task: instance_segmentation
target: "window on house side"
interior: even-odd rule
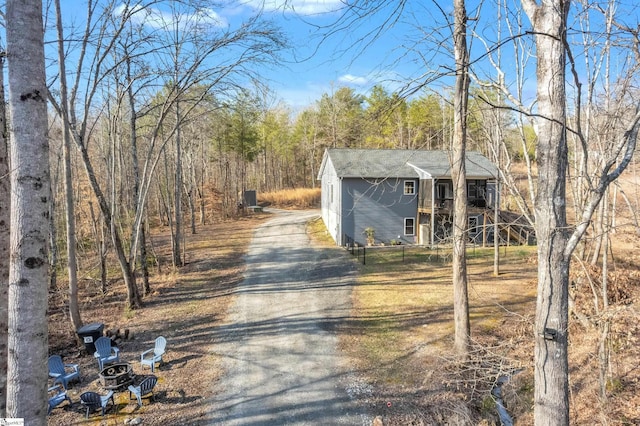
[[[469,232],[473,234],[478,232],[477,226],[478,228],[479,221],[477,216],[471,216],[468,218],[468,222]]]
[[[476,183],[476,181],[469,181],[468,183],[467,194],[469,198],[477,198],[478,196],[478,187]]]
[[[404,182],[404,195],[414,195],[415,193],[415,181],[407,180],[405,181]]]
[[[449,183],[443,182],[437,184],[436,189],[437,198],[442,200],[443,199],[452,199],[453,197],[453,190]]]
[[[413,218],[405,218],[404,221],[404,235],[412,236],[415,235],[415,219]]]

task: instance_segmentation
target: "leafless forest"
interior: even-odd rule
[[[24,144],[23,122],[48,123],[49,170],[51,195],[33,198],[50,201],[45,241],[41,241],[40,253],[48,252],[50,288],[57,288],[60,279],[68,286],[68,319],[76,329],[83,324],[78,299],[78,279],[91,276],[105,292],[114,276],[125,284],[127,310],[143,309],[150,289],[149,276],[157,258],[150,243],[150,229],[163,225],[171,231],[171,267],[180,268],[185,262],[184,235],[197,233],[200,226],[246,214],[245,191],[270,192],[294,188],[312,188],[325,147],[403,148],[452,151],[479,150],[499,166],[502,208],[523,215],[536,229],[540,249],[538,329],[559,332],[559,338],[545,344],[543,333],[536,333],[539,345],[553,345],[564,382],[553,384],[558,392],[536,396],[536,408],[557,397],[567,401],[556,413],[568,414],[568,319],[599,329],[600,399],[605,400],[616,383],[610,364],[612,321],[620,310],[616,284],[610,281],[616,268],[612,235],[623,233],[635,238],[639,231],[640,178],[635,154],[638,129],[638,70],[640,54],[635,6],[613,1],[607,3],[522,0],[521,7],[495,2],[489,11],[466,11],[464,1],[456,2],[456,34],[466,33],[465,56],[455,56],[453,15],[441,7],[419,9],[405,15],[407,2],[355,2],[343,6],[332,24],[315,29],[322,42],[331,44],[333,36],[375,14],[388,14],[385,25],[343,51],[357,55],[371,37],[379,37],[396,22],[408,20],[415,29],[402,46],[425,71],[418,75],[394,78],[393,90],[381,83],[362,93],[349,86],[336,86],[305,108],[293,110],[260,78],[260,69],[278,66],[291,46],[286,34],[260,9],[238,26],[216,27],[199,1],[141,2],[83,2],[73,19],[62,13],[60,1],[46,2],[42,22],[30,22],[35,32],[44,26],[43,85],[17,92],[18,61],[1,55],[0,64],[9,63],[9,93],[12,100],[48,102],[47,121],[33,112],[19,110],[15,101],[1,118],[7,125],[0,155],[4,169],[0,176],[12,176],[12,188],[2,178],[2,253],[9,253],[9,233],[22,235],[8,218],[10,194],[18,194],[19,172],[32,161],[16,154],[41,152],[44,145]],[[30,315],[26,306],[9,306],[21,293],[13,286],[3,286],[2,326],[7,322],[7,311]],[[575,310],[575,289],[588,288],[592,310]],[[20,407],[18,375],[10,375],[8,393]],[[582,279],[569,281],[569,265],[585,272]],[[0,369],[6,371],[7,348],[2,344]],[[535,420],[542,422],[555,414],[541,409]],[[7,29],[7,41],[20,40],[13,28]],[[28,304],[44,315],[42,299]],[[161,5],[166,21],[152,21]],[[32,1],[23,6],[36,11],[43,5]],[[13,15],[19,2],[8,1],[7,8]],[[10,265],[2,263],[3,280]],[[537,381],[547,372],[541,365]]]

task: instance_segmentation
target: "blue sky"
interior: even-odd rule
[[[202,12],[207,15],[204,19],[215,32],[216,27],[233,29],[250,16],[261,11],[267,19],[273,20],[287,35],[291,47],[282,54],[281,66],[261,69],[260,73],[277,98],[285,102],[294,110],[298,110],[319,100],[323,93],[329,93],[343,86],[350,86],[359,93],[365,94],[374,84],[381,84],[391,91],[397,90],[400,81],[404,81],[411,65],[404,61],[393,63],[404,52],[397,47],[406,41],[404,35],[409,24],[405,22],[397,22],[379,37],[371,37],[370,31],[383,25],[383,21],[392,13],[385,9],[376,15],[348,24],[347,30],[339,31],[328,37],[323,36],[330,26],[341,16],[340,9],[344,7],[344,0],[224,0],[211,2],[211,7]],[[77,30],[82,28],[86,13],[86,1],[62,0],[63,18],[66,26],[73,24]],[[166,2],[151,3],[151,10],[139,15],[149,27],[158,27],[172,18]],[[420,4],[433,4],[429,1],[414,2]],[[52,40],[56,37],[52,32],[47,39]],[[129,4],[135,4],[135,0],[129,0]]]
[[[282,61],[279,67],[262,68],[259,72],[277,99],[289,105],[293,111],[298,111],[316,102],[325,93],[329,94],[344,86],[352,87],[357,93],[366,94],[375,85],[381,85],[390,93],[401,89],[404,84],[418,77],[422,81],[430,78],[428,72],[438,74],[453,63],[452,56],[445,51],[450,47],[450,31],[446,26],[446,19],[452,19],[451,11],[437,8],[432,0],[409,0],[401,14],[396,13],[397,0],[375,0],[366,5],[380,4],[380,11],[363,19],[341,21],[345,0],[224,0],[211,2],[210,8],[202,11],[205,20],[214,31],[218,28],[235,28],[252,15],[261,12],[265,18],[273,20],[287,35],[291,47],[282,53]],[[152,7],[139,15],[149,27],[158,27],[172,19],[167,2],[144,1]],[[63,15],[66,26],[73,24],[77,30],[82,28],[86,12],[86,1],[62,0]],[[439,80],[432,85],[437,91],[439,86],[452,83]],[[445,40],[444,44],[438,48],[432,40]],[[339,29],[327,36],[335,27],[337,21]],[[425,44],[424,38],[432,39],[431,44]],[[474,6],[468,1],[468,8],[472,11]],[[53,40],[56,34],[50,34],[48,40]],[[135,4],[136,0],[128,0],[129,4]],[[426,30],[432,32],[425,37]],[[450,7],[448,0],[443,3]]]
[[[281,68],[264,70],[264,75],[273,91],[294,109],[302,108],[320,99],[323,93],[330,93],[346,85],[365,95],[375,84],[381,85],[391,92],[399,89],[403,83],[420,71],[421,66],[413,63],[406,55],[405,47],[410,41],[406,34],[415,33],[415,25],[408,16],[419,12],[415,10],[405,10],[402,19],[392,24],[378,37],[371,33],[384,25],[384,21],[393,15],[393,1],[389,1],[390,6],[365,19],[349,22],[346,30],[340,30],[329,36],[325,35],[332,24],[340,19],[344,0],[289,0],[285,3],[281,0],[253,0],[246,3],[257,8],[263,5],[265,12],[278,22],[290,38],[291,50],[285,55],[286,59]],[[434,3],[419,1],[418,10]]]
[[[347,86],[364,95],[375,85],[381,85],[390,92],[397,91],[410,81],[428,81],[432,90],[442,92],[443,87],[452,85],[452,79],[440,77],[449,72],[453,62],[451,52],[451,31],[446,22],[452,19],[451,1],[439,2],[444,9],[440,9],[433,0],[408,0],[401,14],[396,13],[397,0],[379,0],[367,2],[368,6],[380,4],[378,12],[365,18],[349,21],[340,21],[345,0],[226,0],[219,2],[211,1],[212,6],[204,12],[212,28],[233,28],[259,10],[285,30],[290,42],[290,49],[284,52],[281,66],[261,69],[260,74],[274,93],[275,98],[283,101],[294,110],[299,110],[319,100],[323,93],[331,93],[341,87]],[[491,46],[497,39],[497,13],[489,1],[467,0],[468,16],[481,16],[482,20],[469,20],[470,31],[474,31],[479,37],[469,37],[468,42],[472,43],[472,60],[483,57],[486,49],[479,40],[484,38]],[[522,52],[530,67],[524,80],[529,100],[535,93],[534,54]],[[73,18],[74,12],[82,17],[84,6],[78,7],[78,0],[63,0],[63,13]],[[512,78],[515,67],[513,52],[508,52],[506,46],[502,63],[507,79]],[[145,15],[145,24],[150,25],[171,17],[161,12],[162,2],[152,4],[159,10],[154,16]],[[631,14],[621,13],[621,17],[637,21],[637,10],[633,0],[622,0],[619,5],[635,12]],[[495,77],[495,70],[484,61],[474,65],[476,71],[487,71],[487,77]],[[512,20],[520,8],[520,0],[508,0]],[[341,28],[326,36],[337,21]],[[526,28],[529,23],[525,16],[520,17]],[[521,39],[530,43],[533,38],[529,36]],[[583,61],[577,48],[578,62]],[[483,9],[481,14],[476,11],[481,4]]]

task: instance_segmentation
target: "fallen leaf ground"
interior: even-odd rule
[[[138,408],[135,400],[130,401],[128,392],[116,392],[116,406],[102,418],[98,412],[85,419],[85,412],[79,401],[80,394],[88,389],[106,394],[100,381],[97,361],[84,350],[84,344],[78,341],[68,318],[65,299],[66,289],[62,283],[50,296],[50,330],[49,334],[50,354],[61,354],[65,362],[80,364],[82,381],[72,384],[68,393],[74,404],[63,403],[49,415],[48,425],[70,425],[83,424],[120,425],[137,418],[145,425],[192,425],[207,424],[203,419],[207,411],[207,398],[212,397],[212,386],[219,376],[216,357],[210,352],[217,339],[216,327],[223,319],[233,295],[236,284],[242,279],[243,255],[249,243],[253,230],[267,215],[251,215],[236,221],[222,222],[199,227],[196,235],[186,235],[186,265],[177,273],[171,268],[169,254],[170,242],[167,230],[153,235],[154,246],[161,266],[160,271],[153,274],[151,285],[152,293],[144,299],[144,308],[133,311],[124,308],[125,292],[123,284],[116,278],[110,285],[106,295],[101,294],[98,283],[84,279],[80,284],[81,311],[84,324],[96,322],[103,323],[105,330],[129,329],[131,339],[120,341],[121,360],[130,362],[136,374],[150,374],[150,369],[141,370],[139,359],[141,351],[151,348],[156,337],[162,335],[168,340],[165,362],[156,372],[159,380],[155,390],[155,401],[144,400],[142,408]]]
[[[407,252],[401,262],[398,257],[369,258],[354,292],[352,318],[339,330],[343,350],[354,362],[357,379],[350,393],[366,402],[385,425],[480,424],[485,426],[498,424],[490,389],[497,371],[516,373],[504,389],[505,401],[517,425],[532,425],[532,333],[535,298],[535,250],[513,248],[504,258],[500,276],[492,276],[492,257],[473,252],[470,261],[470,303],[474,351],[469,362],[461,365],[450,356],[452,321],[450,269],[442,253],[423,253],[413,260]],[[116,393],[116,406],[103,417],[96,413],[86,420],[78,396],[87,389],[104,393],[99,379],[97,362],[87,354],[72,328],[66,310],[66,288],[63,282],[50,296],[50,352],[62,355],[65,361],[81,365],[82,381],[71,385],[69,393],[74,402],[55,409],[49,418],[49,425],[101,424],[114,426],[140,417],[144,425],[204,425],[213,384],[219,379],[218,361],[211,351],[215,346],[218,332],[243,271],[243,257],[254,230],[269,214],[256,214],[237,220],[199,227],[196,235],[186,235],[186,265],[176,273],[169,265],[170,240],[166,229],[154,234],[153,243],[161,268],[154,272],[151,283],[152,293],[144,299],[145,308],[133,311],[124,308],[125,290],[115,270],[107,294],[103,295],[96,281],[84,278],[79,286],[83,323],[102,322],[106,329],[129,329],[132,338],[120,342],[121,358],[131,363],[136,374],[151,374],[140,369],[140,352],[151,347],[158,334],[168,338],[167,362],[155,372],[159,379],[153,402],[146,401],[140,409],[126,392]],[[635,255],[636,239],[617,246],[624,255],[616,257],[616,270],[611,277],[616,295],[624,302],[612,310],[611,373],[608,402],[598,397],[597,330],[585,328],[577,321],[571,322],[572,425],[640,424],[640,324],[637,320],[640,300],[639,260]],[[577,286],[573,290],[580,307],[592,304],[590,287],[576,276]],[[309,228],[318,240],[324,234],[316,225]],[[87,278],[92,272],[86,265],[79,275]],[[93,264],[85,259],[83,265]]]
[[[461,363],[453,355],[453,319],[450,257],[443,251],[392,247],[376,247],[367,250],[366,265],[362,265],[363,255],[359,255],[360,277],[353,294],[352,328],[340,330],[344,351],[350,354],[364,383],[369,385],[367,393],[373,412],[385,426],[426,425],[500,425],[491,391],[500,376],[505,375],[511,378],[502,388],[505,404],[516,425],[533,425],[533,340],[537,265],[535,247],[501,247],[500,275],[493,276],[493,249],[470,249],[468,253],[469,301],[473,345],[469,360]],[[573,265],[571,279],[575,308],[591,323],[585,326],[572,315],[570,326],[570,416],[572,425],[640,425],[640,325],[638,321],[638,308],[640,301],[640,257],[634,253],[639,241],[625,233],[627,241],[615,241],[616,255],[610,265],[609,281],[610,309],[604,313],[595,313],[593,291],[599,291],[601,272],[597,267],[588,268],[590,278],[586,279],[579,265]],[[607,400],[600,397],[598,351],[600,332],[598,325],[606,317],[612,322],[608,345],[610,365],[607,375]]]

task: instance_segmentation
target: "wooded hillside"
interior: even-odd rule
[[[294,188],[313,188],[325,147],[443,149],[456,153],[451,162],[462,164],[465,150],[478,150],[498,165],[502,208],[519,213],[535,228],[538,241],[538,298],[536,322],[536,422],[567,424],[569,411],[569,316],[597,328],[601,336],[598,348],[600,399],[605,402],[614,382],[609,357],[614,327],[611,315],[621,289],[611,282],[615,262],[612,233],[638,234],[640,198],[636,144],[640,124],[638,78],[640,54],[636,4],[613,1],[607,3],[523,0],[516,4],[495,2],[468,12],[464,0],[455,1],[453,20],[449,4],[357,0],[339,3],[325,24],[314,26],[317,44],[330,44],[337,33],[352,42],[335,53],[357,56],[400,22],[411,28],[398,42],[396,63],[407,60],[415,65],[413,74],[382,78],[360,91],[356,85],[334,85],[304,108],[295,110],[271,91],[260,71],[280,66],[293,45],[264,2],[232,25],[206,3],[198,0],[129,2],[88,1],[69,14],[63,13],[61,2],[8,1],[6,38],[15,51],[0,54],[0,66],[9,60],[9,103],[11,110],[1,114],[3,176],[10,176],[11,187],[2,182],[0,231],[12,264],[2,266],[7,285],[2,287],[0,321],[10,338],[0,340],[0,377],[8,377],[14,415],[32,404],[20,390],[29,363],[44,364],[45,290],[57,289],[60,276],[68,288],[68,319],[75,330],[84,323],[78,297],[78,281],[89,278],[106,294],[114,280],[124,283],[125,310],[142,309],[151,291],[150,268],[160,266],[150,238],[151,229],[166,227],[171,242],[170,268],[180,269],[188,257],[184,236],[206,224],[247,214],[244,191],[270,192]],[[456,264],[454,284],[465,287],[466,214],[455,217]],[[588,284],[593,310],[575,310],[571,289]],[[30,362],[10,357],[29,340],[37,341]],[[351,30],[382,15],[379,26],[351,39]],[[465,205],[465,173],[459,170],[455,204]],[[24,336],[23,321],[34,319],[33,334]],[[35,388],[38,404],[46,402],[40,388]],[[38,227],[28,231],[25,219]],[[283,1],[283,11],[296,1]]]

